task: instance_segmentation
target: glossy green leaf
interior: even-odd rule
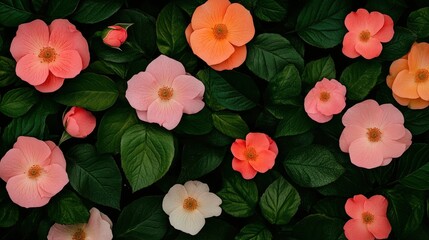
[[[403,56],[408,53],[412,45],[416,40],[417,37],[415,33],[408,29],[403,27],[395,27],[395,33],[392,39],[388,42],[383,45],[383,50],[378,59],[388,61],[393,61],[399,59]]]
[[[81,23],[92,24],[100,22],[110,17],[120,9],[124,2],[124,0],[112,0],[108,1],[100,0],[82,0],[73,16],[72,16],[74,20]]]
[[[173,56],[183,51],[188,44],[184,33],[187,26],[187,21],[184,16],[181,9],[177,5],[170,3],[165,6],[161,11],[158,16],[156,23],[157,45],[161,53],[166,55]]]
[[[429,30],[427,27],[429,23],[429,7],[425,7],[412,12],[408,15],[407,23],[407,27],[416,33],[419,38],[429,37]]]
[[[235,240],[269,240],[273,238],[272,234],[264,225],[251,223],[243,227],[237,235],[236,234]]]
[[[238,114],[227,112],[217,112],[212,114],[213,122],[215,128],[227,136],[234,138],[237,138],[244,139],[246,135],[249,131],[249,129],[245,121]]]
[[[213,128],[213,121],[211,115],[211,111],[207,108],[205,107],[199,112],[195,114],[184,114],[179,124],[175,129],[175,131],[182,133],[193,135],[201,135],[209,133]]]
[[[121,63],[117,63],[100,60],[98,60],[89,65],[89,70],[92,72],[104,75],[116,75],[120,77],[122,79],[126,79],[126,77],[128,73],[128,66],[125,64]]]
[[[316,235],[318,239],[339,239],[340,235],[345,231],[343,230],[344,222],[337,218],[333,218],[329,217],[319,214],[313,214],[305,217],[296,224],[293,228],[293,236],[298,239],[303,240],[313,240]]]
[[[80,1],[81,0],[70,0],[66,1],[60,0],[49,0],[47,6],[47,13],[50,17],[54,19],[59,18],[63,18],[70,15],[71,14],[76,10]]]
[[[62,191],[53,197],[50,201],[47,207],[48,215],[52,221],[61,224],[68,224],[87,223],[89,218],[89,212],[78,196],[74,192],[66,190],[62,190]]]
[[[399,19],[402,14],[407,7],[407,0],[384,0],[382,4],[380,4],[380,1],[376,0],[368,0],[367,3],[364,8],[368,10],[369,12],[376,11],[387,15],[391,17],[395,23]]]
[[[309,62],[306,65],[303,72],[302,77],[303,82],[310,84],[312,86],[323,79],[324,78],[331,79],[335,79],[336,75],[335,63],[331,56],[326,57],[322,58]]]
[[[428,122],[429,116],[429,111],[427,111],[427,109],[418,110],[412,109],[404,109],[403,112],[405,120],[404,126],[414,135],[418,135],[423,133],[429,130],[429,120]]]
[[[122,168],[126,177],[131,185],[133,193],[134,192],[151,185],[165,175],[171,165],[174,155],[174,140],[172,134],[164,129],[152,124],[137,124],[127,129],[123,135],[121,141],[121,158]]]
[[[17,26],[22,23],[28,22],[33,18],[35,17],[30,10],[28,5],[28,1],[24,0],[1,0],[0,3],[0,24],[9,27],[13,27]]]
[[[254,10],[254,14],[260,19],[264,21],[271,22],[278,22],[285,18],[287,11],[284,5],[280,0],[258,0],[256,5],[255,6]]]
[[[11,202],[8,200],[2,200],[4,201],[0,201],[0,227],[3,228],[11,227],[17,223],[19,219],[19,207],[15,204]]]
[[[283,116],[278,125],[276,129],[275,136],[276,137],[288,136],[292,136],[304,133],[308,131],[313,127],[314,123],[308,116],[305,111],[303,107],[287,106],[286,107],[282,107],[278,110],[283,111],[282,114]]]
[[[283,70],[276,74],[274,78],[268,83],[266,95],[268,99],[271,104],[284,104],[288,102],[290,98],[295,97],[300,95],[301,89],[301,80],[300,75],[297,69],[294,65],[287,65]]]
[[[429,156],[429,145],[425,144],[418,143],[412,145],[400,158],[396,160],[398,165],[398,178],[400,179],[400,183],[410,188],[418,190],[429,190],[429,160],[427,156]]]
[[[38,95],[37,91],[31,88],[23,87],[25,88],[16,88],[11,90],[4,94],[0,102],[0,112],[7,116],[14,118],[19,117],[23,115],[28,112],[33,105],[37,103],[38,99]]]
[[[359,61],[352,64],[345,68],[341,75],[340,80],[341,83],[346,86],[347,90],[346,98],[352,100],[363,100],[370,92],[377,82],[378,78],[381,73],[381,66],[378,62]]]
[[[4,87],[10,85],[20,79],[15,75],[15,68],[16,64],[14,60],[4,57],[0,56],[0,87]]]

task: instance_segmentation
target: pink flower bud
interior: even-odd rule
[[[63,116],[63,124],[67,133],[73,137],[80,138],[84,138],[90,134],[95,128],[96,124],[96,119],[93,114],[85,109],[78,107],[73,107]]]
[[[118,48],[126,41],[127,37],[127,28],[117,25],[112,25],[105,29],[102,34],[103,42],[107,45],[111,47]]]

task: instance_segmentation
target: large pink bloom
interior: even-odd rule
[[[138,118],[146,122],[157,123],[169,130],[176,127],[179,123],[183,114],[193,114],[198,112],[203,109],[204,103],[202,100],[205,88],[201,81],[192,76],[187,74],[183,65],[177,61],[164,55],[160,55],[147,66],[146,71],[134,75],[128,82],[128,87],[126,91],[126,97],[130,104],[137,112]]]
[[[66,162],[62,152],[52,141],[42,141],[33,137],[19,136],[12,149],[9,150],[0,161],[0,177],[7,182],[6,188],[11,199],[14,203],[26,208],[43,206],[47,204],[51,198],[59,192],[69,182],[66,170]]]
[[[232,168],[236,171],[241,172],[243,179],[251,179],[256,176],[257,172],[264,173],[273,167],[275,163],[275,159],[278,153],[278,149],[276,143],[267,135],[263,133],[248,133],[245,140],[241,139],[236,139],[234,143],[231,146],[231,151],[234,157],[232,161]]]
[[[317,82],[314,88],[309,91],[304,100],[304,107],[306,112],[310,118],[317,122],[322,123],[328,122],[332,119],[334,114],[338,114],[344,109],[346,105],[345,103],[346,87],[334,79],[330,80],[323,78],[321,81]]]
[[[47,238],[49,240],[80,239],[106,240],[112,240],[113,236],[111,228],[112,227],[112,223],[108,216],[102,213],[96,208],[92,208],[90,211],[90,217],[88,223],[83,224],[67,225],[63,225],[55,223],[50,229]]]
[[[382,49],[382,43],[388,42],[392,39],[394,34],[393,25],[393,21],[390,16],[374,11],[370,13],[365,9],[362,8],[348,14],[345,19],[345,26],[349,32],[344,35],[342,52],[348,57],[354,58],[361,56],[367,59],[371,59],[380,56]]]
[[[384,239],[388,238],[392,228],[386,215],[388,204],[388,202],[386,198],[380,195],[375,195],[368,199],[362,195],[355,195],[354,197],[348,199],[345,205],[345,211],[352,219],[347,221],[343,228],[346,237],[350,240],[365,240]]]
[[[343,152],[350,153],[350,158],[352,163],[357,166],[369,169],[389,164],[393,158],[400,157],[411,144],[412,135],[404,126],[404,118],[401,112],[391,104],[385,104],[379,105],[375,100],[367,100],[353,106],[347,110],[342,119],[342,122],[345,126],[339,140],[340,147]]]
[[[16,74],[23,80],[34,86],[38,90],[42,92],[53,92],[60,88],[66,78],[73,78],[88,66],[90,58],[88,46],[87,42],[80,32],[67,19],[55,19],[49,26],[41,20],[38,19],[31,22],[19,25],[15,38],[11,41],[10,51],[13,57],[17,61],[16,70]]]

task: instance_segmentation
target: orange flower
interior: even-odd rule
[[[252,39],[255,33],[255,29],[253,23],[253,19],[249,11],[240,4],[236,3],[231,4],[229,0],[209,0],[195,9],[190,23],[185,32],[187,40],[194,53],[214,69],[219,71],[226,70],[230,70],[239,66],[245,61],[247,53],[246,44]]]
[[[386,79],[387,84],[392,90],[393,97],[400,105],[407,106],[412,109],[422,109],[429,106],[429,43],[415,43],[412,47],[409,53],[402,58],[393,62],[390,67],[389,74]]]

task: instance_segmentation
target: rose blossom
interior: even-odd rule
[[[124,26],[120,24],[110,26],[102,32],[102,39],[105,44],[111,47],[115,48],[119,48],[126,40],[128,36],[127,32],[127,28],[131,25],[127,24],[124,28]]]
[[[63,124],[67,133],[71,135],[70,136],[78,138],[84,138],[90,134],[95,129],[96,123],[96,119],[92,113],[83,108],[79,107],[73,107],[63,116]]]

